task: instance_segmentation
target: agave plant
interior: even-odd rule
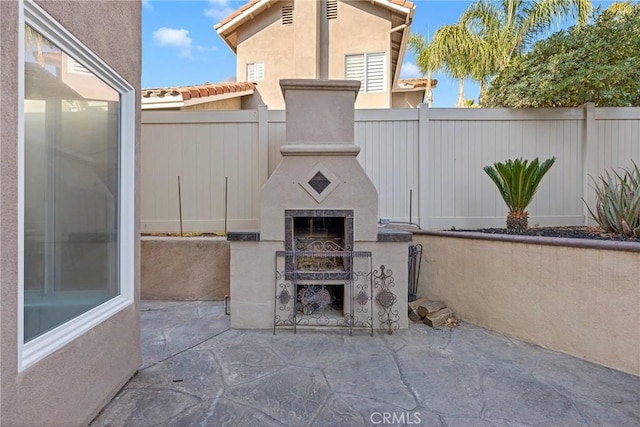
[[[597,180],[591,177],[596,195],[596,211],[595,214],[587,204],[590,215],[604,231],[631,236],[640,237],[640,170],[634,161],[633,168],[623,169],[623,173],[614,172],[600,175]]]
[[[483,169],[496,185],[509,210],[506,222],[507,232],[524,232],[528,226],[528,213],[526,209],[535,194],[542,179],[555,162],[555,156],[540,163],[537,157],[530,162],[521,158],[504,162],[497,162],[492,166],[485,166]]]

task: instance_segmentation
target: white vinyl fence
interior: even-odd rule
[[[558,159],[545,178],[529,209],[531,225],[569,225],[584,224],[587,217],[583,199],[593,202],[590,176],[596,177],[605,171],[640,164],[640,108],[598,108],[588,105],[581,108],[508,110],[504,109],[427,109],[357,110],[355,117],[355,143],[362,148],[358,158],[379,191],[379,217],[400,222],[414,222],[425,228],[471,228],[505,226],[506,208],[494,185],[482,170],[483,166],[518,157],[545,159],[554,155]],[[258,229],[260,188],[280,162],[279,148],[285,138],[285,112],[263,109],[244,111],[173,112],[142,112],[141,183],[142,232],[178,232],[181,206],[184,231],[224,231],[226,218],[227,230]],[[181,204],[179,203],[178,176],[180,180]]]

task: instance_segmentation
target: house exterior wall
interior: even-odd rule
[[[297,1],[294,5],[294,9],[293,13],[294,17],[293,23],[294,37],[294,78],[319,78],[319,58],[320,54],[319,35],[320,27],[319,29],[320,7],[323,2],[311,1]],[[279,89],[280,87],[277,80],[276,82]],[[286,78],[282,74],[280,78]]]
[[[18,309],[18,164],[19,100],[18,51],[23,48],[18,44],[19,22],[19,3],[15,1],[1,1],[0,6],[1,25],[0,30],[0,86],[3,100],[0,117],[0,242],[0,341],[2,346],[0,354],[0,424],[13,426],[58,425],[86,425],[135,372],[141,361],[137,301],[63,347],[23,371],[18,373],[17,337]],[[136,1],[112,2],[90,1],[37,1],[38,4],[139,91],[141,66],[140,52],[141,4]],[[139,234],[138,202],[136,198],[135,209],[135,236]],[[139,270],[139,244],[135,243],[135,271]],[[139,141],[139,113],[136,113],[136,141]],[[139,276],[136,272],[135,287],[137,293]]]
[[[423,89],[418,91],[396,92],[392,93],[392,108],[418,108],[423,101],[425,91]]]
[[[235,97],[222,100],[209,102],[205,103],[188,106],[182,108],[179,110],[186,111],[192,111],[215,110],[237,110],[241,109],[242,102],[240,97]]]
[[[367,2],[357,1],[338,1],[338,19],[329,20],[329,79],[345,79],[345,55],[355,54],[385,52],[386,60],[386,92],[370,93],[360,92],[356,100],[355,109],[370,108],[389,108],[391,104],[391,95],[390,90],[392,78],[390,62],[391,56],[390,45],[391,13],[386,9]]]
[[[113,92],[104,87],[95,85],[95,79],[93,75],[87,75],[71,72],[69,69],[70,65],[68,56],[63,56],[61,70],[62,75],[61,79],[69,86],[74,88],[74,90],[86,98],[92,98],[106,100],[117,101],[117,98]]]
[[[241,27],[238,31],[237,62],[236,81],[247,81],[247,64],[259,62],[264,63],[264,80],[258,81],[258,89],[255,91],[260,93],[263,103],[273,109],[284,109],[284,100],[279,85],[280,78],[299,77],[296,73],[296,65],[297,61],[296,54],[301,48],[296,49],[296,34],[295,27],[298,21],[295,15],[293,24],[283,25],[281,21],[281,6],[290,5],[294,2],[282,2],[258,15],[255,19]],[[304,77],[315,78],[316,76],[308,75]]]
[[[281,19],[282,7],[294,3],[282,1],[264,11],[238,29],[237,58],[237,81],[247,81],[247,64],[258,62],[264,63],[264,80],[258,81],[257,92],[262,98],[262,102],[271,109],[284,109],[284,101],[278,81],[287,78],[320,78],[320,36],[319,19],[322,15],[320,8],[323,3],[314,1],[297,1],[294,8],[292,24],[283,25]],[[328,21],[329,41],[328,78],[341,80],[345,78],[345,55],[362,53],[385,52],[387,88],[392,87],[390,39],[391,13],[384,8],[360,1],[338,1],[338,18]],[[380,93],[359,93],[356,103],[356,108],[389,108],[391,104],[391,94],[388,90]]]

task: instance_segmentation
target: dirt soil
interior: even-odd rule
[[[163,233],[141,233],[141,236],[165,237],[223,237],[225,233],[219,233],[221,232],[216,233],[198,232],[186,232],[182,233],[182,236],[179,232],[169,233],[170,232]]]
[[[628,237],[623,235],[608,233],[598,227],[578,226],[561,226],[556,227],[536,227],[530,228],[524,233],[519,233],[519,235],[552,237],[585,239],[608,240],[626,241],[640,243],[640,238],[634,237]],[[495,234],[508,234],[506,228],[484,228],[486,229],[468,230],[460,230],[456,229],[450,231],[470,231]]]

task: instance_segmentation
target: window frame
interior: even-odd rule
[[[387,52],[383,51],[378,52],[370,52],[350,54],[346,54],[344,63],[345,73],[345,79],[348,79],[347,72],[347,63],[349,57],[361,57],[363,64],[363,71],[362,69],[363,79],[361,82],[360,93],[384,93],[388,92],[388,80],[387,57]],[[368,90],[369,58],[374,55],[382,55],[382,63],[383,74],[382,79],[383,81],[382,86],[382,90]]]
[[[250,82],[263,81],[264,81],[265,74],[264,69],[264,62],[252,62],[246,64],[246,81]],[[254,76],[256,73],[255,68],[256,68],[260,67],[261,69],[260,78],[249,79],[250,75],[249,69],[252,65],[254,68]]]
[[[18,239],[18,305],[17,328],[18,372],[22,371],[66,345],[101,323],[134,303],[135,259],[135,226],[134,221],[135,191],[135,147],[136,99],[135,88],[122,77],[32,0],[24,0],[19,6],[18,59]],[[24,53],[25,33],[25,25],[29,25],[120,94],[119,110],[119,145],[118,220],[118,272],[119,295],[25,343],[24,338],[24,254],[25,152],[24,128],[25,124],[24,106],[25,88],[25,57]]]

